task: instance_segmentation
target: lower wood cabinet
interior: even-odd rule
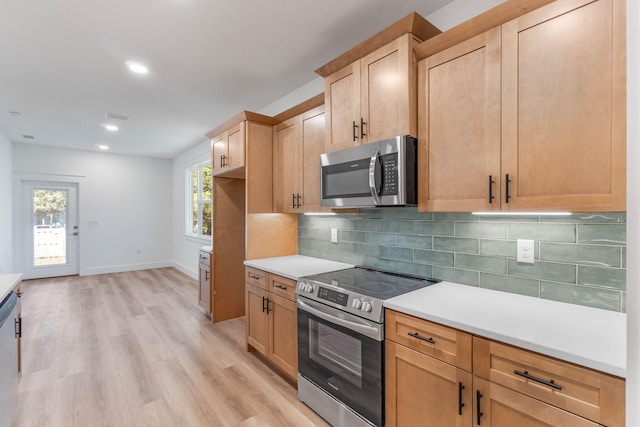
[[[199,287],[198,304],[204,309],[207,316],[211,316],[211,270],[210,266],[211,262],[211,258],[210,254],[204,251],[200,251],[199,258]]]
[[[414,350],[387,340],[385,344],[386,426],[449,426],[454,427],[471,426],[472,418],[472,374]]]
[[[298,372],[297,357],[297,310],[295,300],[295,281],[287,278],[246,267],[246,334],[248,351],[253,349],[264,356],[290,379],[296,381]]]
[[[386,355],[385,380],[386,426],[420,426],[567,427],[600,426],[620,427],[625,425],[625,383],[624,379],[481,337],[391,310],[386,310],[385,349]],[[473,357],[473,363],[469,365],[467,355]]]
[[[502,426],[507,427],[556,427],[560,426],[575,427],[599,426],[601,425],[561,409],[518,392],[474,376],[474,399],[473,426],[496,427]]]

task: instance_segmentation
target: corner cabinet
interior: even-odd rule
[[[625,404],[625,380],[616,377],[498,342],[475,336],[465,332],[387,309],[385,350],[386,354],[386,426],[424,425],[435,426],[490,426],[497,427],[532,426],[546,427],[567,426],[575,427],[604,425],[612,427],[624,426]]]
[[[319,106],[280,123],[274,125],[273,149],[274,155],[273,167],[274,175],[274,212],[287,213],[317,212],[328,211],[330,209],[320,207],[320,168],[319,157],[324,152],[325,132],[325,115],[324,106]]]
[[[416,88],[415,84],[416,64],[413,53],[413,47],[421,41],[412,34],[408,33],[402,36],[325,78],[326,125],[327,133],[325,152],[331,152],[361,144],[380,140],[400,135],[416,135]]]
[[[253,268],[245,267],[246,293],[246,328],[247,350],[253,349],[261,354],[290,380],[296,383],[298,370],[297,357],[297,309],[295,301],[295,289],[296,281]]]
[[[625,7],[624,0],[569,0],[549,4],[473,38],[424,59],[418,63],[419,209],[423,211],[521,211],[525,210],[622,211],[626,210],[626,155]]]

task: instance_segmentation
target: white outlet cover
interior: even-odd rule
[[[333,243],[337,243],[338,241],[338,236],[337,229],[335,228],[331,228],[331,242]]]
[[[522,263],[527,263],[534,264],[534,255],[535,251],[534,240],[517,239],[517,262]]]

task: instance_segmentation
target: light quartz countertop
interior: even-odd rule
[[[311,275],[346,269],[354,267],[353,265],[334,261],[299,255],[288,256],[258,259],[243,261],[246,266],[252,267],[298,281],[300,277]]]
[[[485,289],[447,282],[441,282],[431,286],[392,298],[384,302],[385,307],[474,334],[506,343],[624,378],[626,374],[626,314]]]
[[[4,300],[4,299],[9,293],[11,291],[15,289],[21,281],[22,274],[0,274],[0,301]]]
[[[202,251],[209,252],[207,253],[212,254],[213,249],[212,246],[203,246],[199,249]]]

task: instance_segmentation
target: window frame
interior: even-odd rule
[[[202,170],[207,167],[211,168],[212,164],[211,159],[203,162],[199,162],[186,167],[185,172],[185,236],[191,238],[205,240],[210,242],[212,237],[211,235],[202,234],[202,226],[203,206],[208,204],[211,205],[212,219],[213,222],[213,193],[211,199],[202,199],[203,188],[202,181],[203,175]],[[197,208],[197,232],[193,232],[193,201],[192,197],[194,193],[193,188],[193,178],[192,176],[194,171],[197,171]],[[213,181],[211,186],[213,192]],[[212,229],[213,224],[210,225]]]

